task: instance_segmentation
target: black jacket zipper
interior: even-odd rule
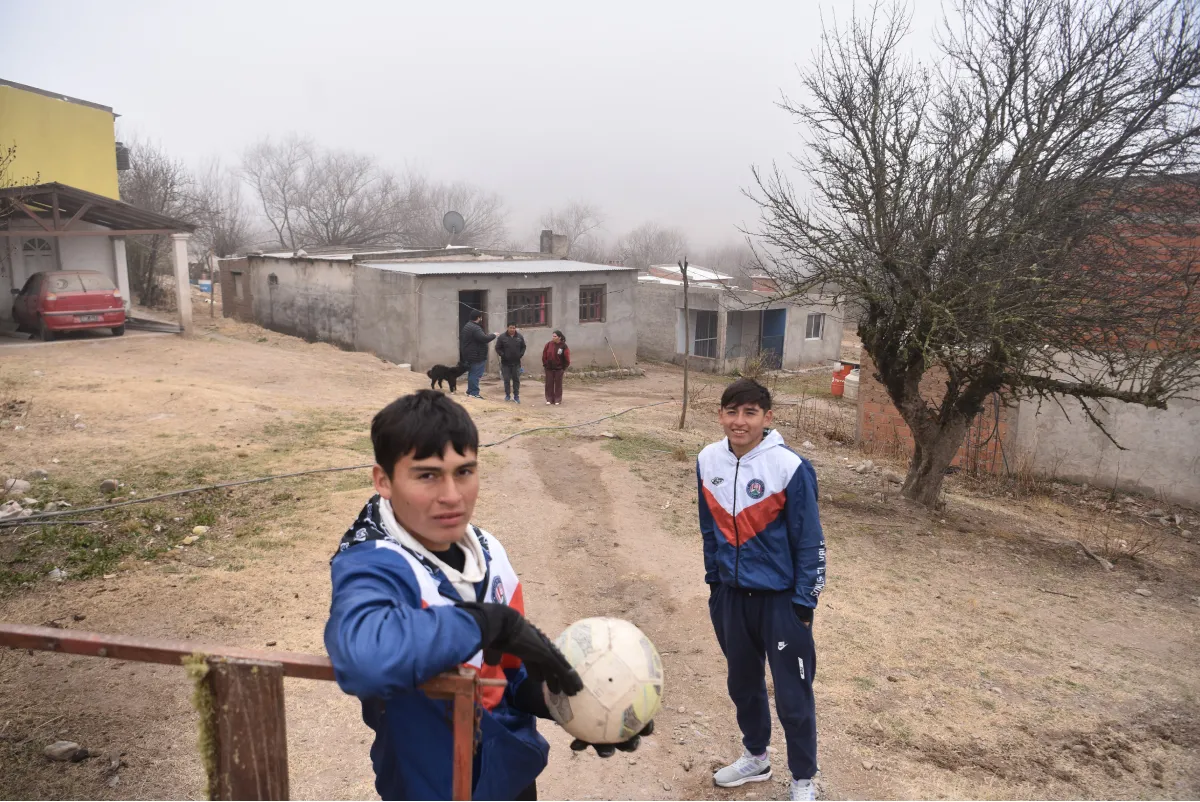
[[[738,458],[735,465],[734,488],[732,511],[736,545],[735,550],[735,581],[734,586],[740,588],[740,533],[736,517],[737,513],[736,505],[737,501],[737,497],[738,477],[740,469],[740,458]]]

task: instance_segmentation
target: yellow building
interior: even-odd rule
[[[119,199],[115,130],[115,115],[111,108],[0,79],[0,149],[16,145],[16,160],[10,167],[10,180],[39,184],[60,183],[113,199]]]
[[[15,145],[16,156],[0,180],[0,335],[11,336],[15,315],[9,297],[26,297],[36,285],[35,274],[59,271],[94,271],[110,277],[125,300],[127,312],[132,312],[126,248],[126,236],[170,235],[181,330],[191,332],[191,311],[187,243],[194,225],[124,203],[119,199],[118,154],[112,108],[0,79],[0,153]]]

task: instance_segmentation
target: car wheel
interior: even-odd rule
[[[44,319],[39,319],[38,332],[38,337],[43,341],[53,341],[55,337],[55,333],[47,327]]]
[[[117,337],[122,336],[125,332],[125,325],[123,324],[112,328],[112,334]]]

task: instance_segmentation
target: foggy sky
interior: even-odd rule
[[[247,145],[265,135],[306,134],[323,145],[371,153],[392,167],[419,169],[435,179],[468,181],[500,193],[508,203],[511,232],[532,244],[541,211],[575,198],[602,206],[611,238],[648,219],[685,229],[695,251],[739,238],[734,226],[754,219],[754,208],[739,192],[751,182],[750,165],[785,160],[799,149],[798,133],[788,116],[773,105],[782,92],[800,95],[796,66],[808,63],[819,40],[821,21],[850,14],[850,2],[700,3],[400,2],[120,2],[102,3],[0,0],[0,77],[110,106],[120,115],[118,134],[152,139],[193,166],[214,155],[234,165]],[[913,48],[925,52],[939,5],[936,0],[916,0]]]

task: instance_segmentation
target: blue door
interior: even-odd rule
[[[764,354],[769,356],[769,366],[776,369],[781,367],[783,354],[786,325],[786,309],[777,309],[775,310],[765,310],[762,314],[761,349]]]

